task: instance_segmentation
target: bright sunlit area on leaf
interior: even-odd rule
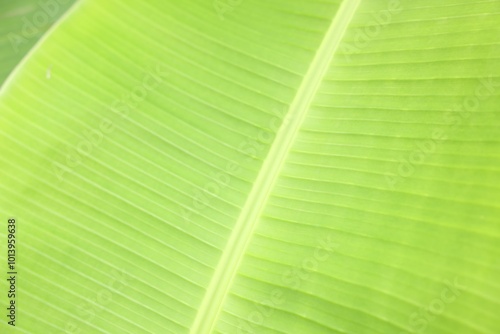
[[[4,0],[0,7],[0,334],[94,334],[499,334],[500,324],[500,0],[139,0]]]

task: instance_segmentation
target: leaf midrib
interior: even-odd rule
[[[315,95],[328,69],[332,59],[349,24],[352,19],[361,0],[345,0],[339,8],[298,90],[291,104],[249,195],[233,230],[207,290],[190,331],[191,334],[207,334],[211,333],[219,315],[226,296],[258,222],[271,191],[276,181],[292,145],[306,116]]]

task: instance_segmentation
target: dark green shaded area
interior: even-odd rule
[[[7,2],[0,2],[0,87],[8,76],[21,60],[31,49],[35,44],[47,31],[69,8],[76,0],[18,0]]]

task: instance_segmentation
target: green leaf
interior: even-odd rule
[[[1,254],[7,254],[8,218],[16,219],[16,330],[25,333],[438,333],[498,333],[500,206],[500,141],[500,63],[500,1],[361,0],[261,1],[216,0],[132,2],[83,0],[41,42],[10,77],[0,94],[1,156],[0,209],[5,228],[0,229]],[[8,280],[1,280],[2,304],[10,287]],[[14,332],[5,316],[0,331]]]
[[[74,2],[74,0],[17,0],[13,2],[2,2],[0,5],[0,86],[15,67],[47,31],[67,10]]]

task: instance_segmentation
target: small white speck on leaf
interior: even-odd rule
[[[46,78],[50,80],[51,78],[51,72],[52,66],[51,64],[47,70],[46,74]]]

